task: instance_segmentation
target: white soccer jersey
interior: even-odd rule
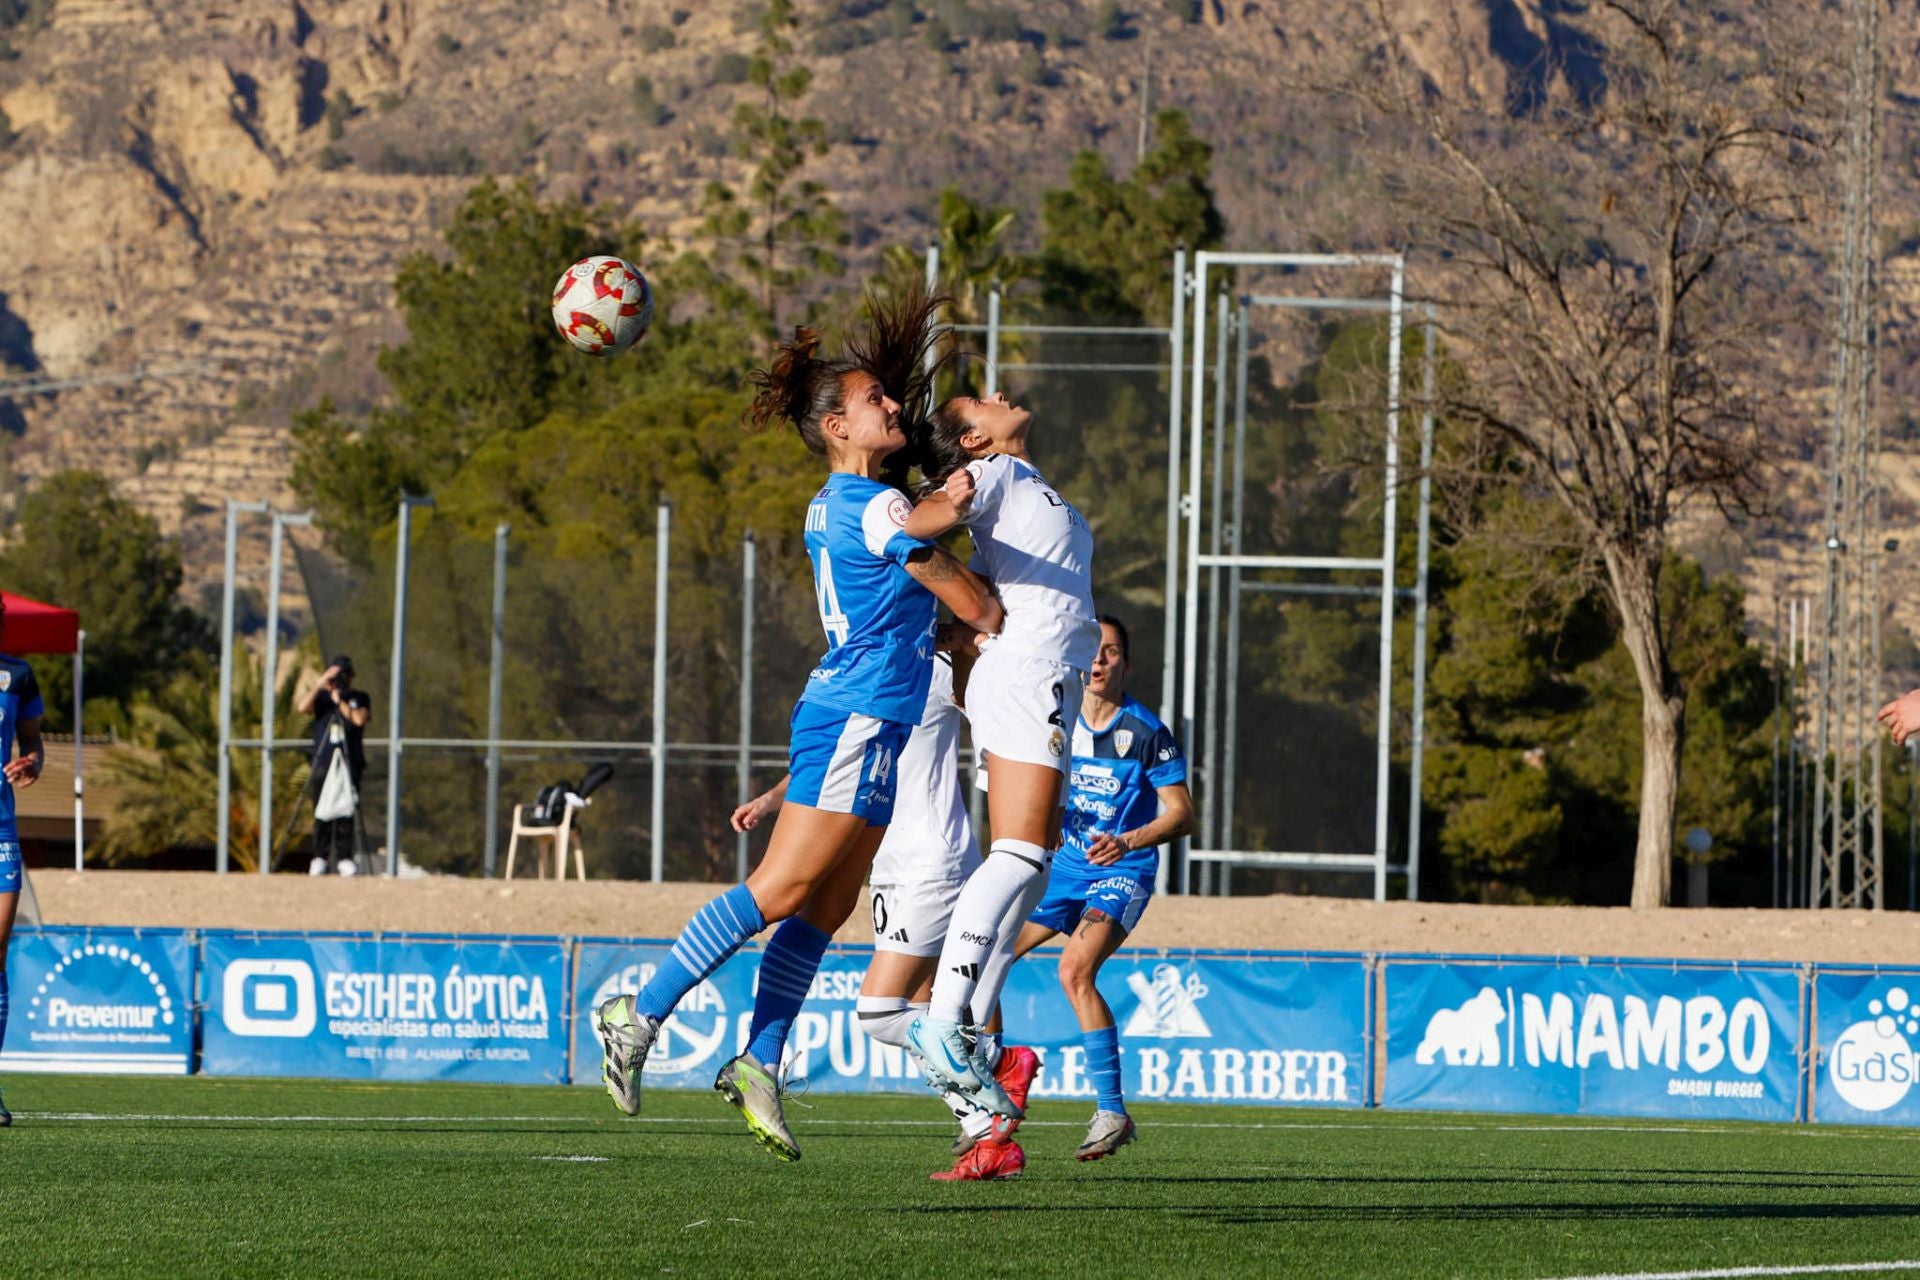
[[[1032,465],[1007,455],[993,455],[968,464],[977,489],[965,518],[977,549],[971,566],[990,580],[1006,608],[1003,629],[995,642],[1028,651],[1083,671],[1090,668],[1102,635],[1092,601],[1091,580],[1093,541],[1085,518],[1051,488]]]
[[[958,743],[962,713],[953,701],[952,662],[944,655],[937,655],[922,717],[895,761],[895,799],[893,816],[877,852],[869,877],[873,885],[900,885],[931,882],[963,882],[981,862],[958,773]]]

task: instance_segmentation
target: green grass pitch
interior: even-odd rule
[[[149,1275],[232,1276],[1073,1276],[1536,1277],[1876,1263],[1920,1257],[1920,1134],[1859,1129],[1621,1123],[1163,1105],[1138,1107],[1141,1141],[1108,1161],[1079,1166],[1070,1158],[1087,1118],[1084,1105],[1037,1102],[1023,1133],[1029,1173],[1018,1183],[941,1185],[925,1176],[945,1163],[950,1130],[933,1098],[803,1098],[789,1108],[805,1159],[785,1166],[760,1150],[717,1096],[653,1092],[642,1120],[623,1120],[597,1090],[449,1085],[11,1076],[0,1079],[18,1122],[0,1135],[0,1273],[8,1276]]]

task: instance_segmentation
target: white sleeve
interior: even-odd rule
[[[1011,481],[1015,461],[1007,455],[995,454],[969,463],[966,469],[974,476],[975,492],[962,523],[973,525],[988,521],[995,515]]]
[[[904,495],[894,489],[874,495],[863,510],[861,520],[864,541],[869,551],[877,557],[894,558],[890,546],[896,538],[907,538],[904,529],[913,506]]]

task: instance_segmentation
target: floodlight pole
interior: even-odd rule
[[[242,503],[228,498],[226,504],[220,671],[219,676],[219,752],[217,766],[216,870],[223,875],[229,870],[231,779],[233,636],[235,621],[235,595],[237,520],[239,512],[264,513],[269,509],[265,502]]]
[[[273,832],[273,747],[276,730],[276,681],[279,647],[280,594],[284,553],[284,529],[290,525],[306,526],[312,522],[312,512],[292,516],[270,510],[271,525],[268,616],[264,658],[261,733],[261,771],[258,844],[258,874],[270,874]]]
[[[399,874],[400,799],[403,744],[403,708],[411,512],[414,506],[434,506],[434,499],[429,496],[403,495],[399,501],[395,575],[394,624],[391,657],[389,708],[389,758],[386,825],[387,875],[396,878]]]
[[[495,876],[498,856],[502,712],[505,639],[506,576],[510,526],[503,522],[496,526],[495,536],[489,686],[485,813],[486,819],[483,870],[487,879]]]
[[[651,855],[650,878],[655,884],[663,881],[665,846],[664,836],[668,643],[668,574],[672,508],[663,500],[657,510],[655,626],[653,669],[653,739],[651,755]]]

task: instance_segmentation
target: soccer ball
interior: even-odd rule
[[[608,356],[622,352],[646,335],[653,315],[653,295],[648,281],[634,265],[615,256],[599,255],[580,260],[568,268],[553,288],[551,314],[557,330],[574,348],[592,355]]]

